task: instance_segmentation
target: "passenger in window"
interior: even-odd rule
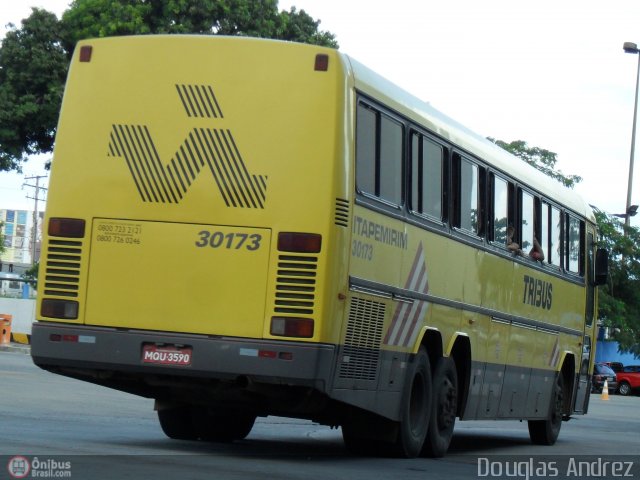
[[[543,262],[545,258],[543,250],[536,237],[534,235],[533,242],[533,246],[529,253],[530,258],[534,259],[532,260]]]
[[[513,239],[515,233],[515,229],[513,225],[509,225],[507,229],[507,233],[506,244],[508,250],[514,253],[514,255],[522,255],[523,253],[519,245]]]

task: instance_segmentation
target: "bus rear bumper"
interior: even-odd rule
[[[147,377],[162,377],[225,380],[296,386],[311,387],[325,394],[330,387],[335,363],[336,348],[332,345],[324,344],[182,334],[182,333],[129,330],[47,322],[36,322],[33,326],[31,341],[31,352],[34,363],[42,368],[78,378],[86,376],[106,379],[119,377],[138,378],[142,381]],[[170,364],[157,363],[168,359],[144,353],[150,344],[154,350],[181,352],[180,363]],[[109,380],[95,382],[107,385]],[[188,363],[185,362],[185,354],[189,355]]]

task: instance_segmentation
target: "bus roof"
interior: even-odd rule
[[[344,55],[353,75],[356,89],[384,102],[387,107],[394,109],[399,113],[443,138],[492,167],[523,183],[544,197],[560,204],[595,223],[595,218],[591,208],[580,195],[495,144],[439,111],[428,103],[414,96],[349,56]]]

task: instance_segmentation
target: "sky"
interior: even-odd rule
[[[609,213],[623,213],[626,205],[638,56],[624,53],[622,45],[628,41],[640,44],[640,0],[537,0],[533,1],[511,0],[394,0],[280,0],[279,9],[300,8],[321,22],[320,29],[334,33],[343,51],[481,135],[508,141],[519,140],[557,153],[558,167],[565,174],[580,175],[584,179],[575,189],[591,204]],[[30,6],[40,6],[59,15],[67,8],[67,0],[0,0],[0,39],[4,36],[7,22],[17,24],[30,13]],[[24,201],[27,190],[21,190],[22,176],[0,172],[0,208],[33,208],[33,200]],[[632,204],[640,204],[640,158],[634,170]],[[42,158],[25,163],[24,174],[43,174]],[[640,226],[639,215],[632,220],[633,225]]]

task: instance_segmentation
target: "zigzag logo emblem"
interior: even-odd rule
[[[186,194],[202,169],[208,168],[227,207],[256,208],[264,208],[266,200],[267,176],[250,174],[229,129],[211,128],[193,128],[166,166],[160,159],[151,134],[147,125],[130,125],[114,124],[111,130],[107,156],[124,158],[141,199],[145,202],[158,203],[179,203]],[[220,119],[225,118],[211,86],[203,85],[176,85],[177,93],[188,117]]]

